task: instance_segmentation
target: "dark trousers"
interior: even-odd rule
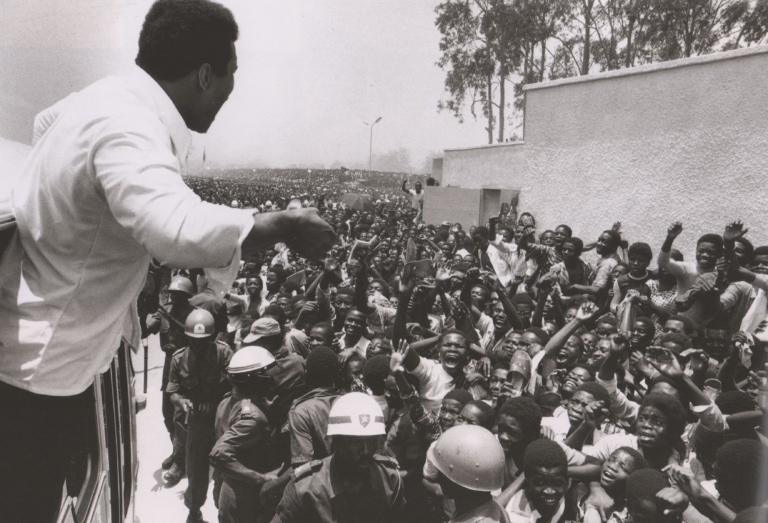
[[[270,511],[261,505],[259,497],[259,490],[253,485],[239,482],[225,477],[221,485],[218,501],[219,517],[219,523],[265,523],[271,521],[275,511]]]
[[[162,374],[161,390],[163,391],[162,396],[162,413],[165,426],[172,440],[175,431],[174,416],[175,407],[174,406],[170,399],[171,394],[166,392],[165,391],[168,384],[172,354],[166,353],[165,356]]]
[[[0,520],[4,523],[48,523],[54,521],[61,505],[63,489],[70,465],[76,453],[85,448],[88,427],[94,427],[94,396],[91,388],[76,396],[57,397],[34,394],[0,382]]]
[[[216,441],[215,434],[215,420],[216,408],[214,406],[205,411],[201,411],[196,408],[190,414],[186,440],[186,471],[188,479],[188,487],[184,496],[185,505],[192,510],[201,508],[205,504],[210,479],[209,472],[209,455]]]

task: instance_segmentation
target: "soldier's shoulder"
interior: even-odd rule
[[[188,347],[183,347],[173,352],[172,357],[173,359],[177,360],[183,358],[188,350]]]
[[[385,468],[397,470],[399,467],[398,462],[393,458],[385,455],[375,454],[374,456],[374,460]]]
[[[234,353],[234,352],[230,346],[227,342],[219,339],[217,339],[215,343],[218,351],[226,355],[230,355]]]
[[[324,460],[314,460],[306,463],[295,469],[294,474],[295,482],[297,483],[301,482],[310,478],[317,473],[323,468],[324,464]]]

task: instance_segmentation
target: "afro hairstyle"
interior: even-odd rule
[[[686,335],[691,335],[696,330],[693,322],[687,317],[678,314],[667,317],[667,321],[672,320],[677,321],[683,324]]]
[[[481,400],[475,400],[473,399],[466,403],[463,408],[470,406],[472,406],[479,410],[482,414],[483,422],[479,425],[493,432],[493,429],[496,424],[496,415],[494,409],[487,403]]]
[[[652,249],[649,244],[642,242],[638,242],[631,244],[628,250],[628,257],[638,256],[648,260],[650,262],[653,258]]]
[[[538,467],[545,468],[562,468],[567,471],[568,460],[564,451],[557,442],[547,439],[538,439],[528,444],[525,450],[523,460],[523,469],[527,478],[533,477],[533,469]]]
[[[338,357],[334,351],[328,347],[320,346],[311,351],[306,360],[306,380],[311,387],[333,386],[338,382],[340,374],[340,366]]]
[[[625,447],[620,447],[612,452],[611,455],[613,455],[619,452],[623,452],[627,454],[632,457],[634,464],[634,470],[640,470],[649,468],[650,466],[647,461],[644,457],[641,452],[631,447],[623,446]]]
[[[536,336],[539,341],[540,345],[545,346],[549,342],[550,338],[546,331],[539,327],[530,327],[523,332],[531,332]]]
[[[715,402],[717,406],[724,415],[730,415],[754,410],[756,406],[754,401],[748,393],[738,390],[729,390],[719,395]]]
[[[444,396],[443,400],[447,399],[452,400],[459,402],[462,407],[468,402],[473,400],[471,393],[468,391],[463,389],[455,388],[450,391]]]
[[[710,243],[714,245],[718,250],[718,252],[722,252],[724,245],[724,241],[721,235],[712,233],[708,233],[701,236],[697,241],[697,247],[702,243]]]
[[[679,439],[684,430],[686,421],[686,412],[679,400],[672,395],[661,393],[650,393],[645,396],[640,406],[640,410],[646,407],[655,407],[667,417],[668,435],[673,442]]]
[[[610,406],[611,400],[609,393],[602,385],[594,381],[590,381],[582,384],[575,390],[573,394],[577,392],[582,391],[590,394],[594,397],[595,401],[602,401],[605,409],[606,409]]]
[[[499,416],[503,415],[507,415],[516,419],[521,426],[525,440],[532,441],[539,438],[541,431],[541,421],[542,415],[539,407],[534,400],[528,397],[520,396],[511,398],[504,403],[499,412]]]
[[[627,507],[631,509],[632,505],[643,500],[654,500],[657,493],[670,485],[666,475],[659,471],[651,468],[647,468],[634,471],[628,476],[626,484],[626,501]]]
[[[728,442],[718,449],[715,456],[715,473],[718,491],[731,505],[744,507],[755,505],[762,505],[768,498],[768,489],[764,481],[761,481],[761,475],[765,473],[765,465],[766,459],[764,447],[759,441],[751,439],[738,439]]]
[[[571,236],[563,241],[563,243],[570,243],[574,248],[574,255],[579,256],[582,254],[584,245],[583,240],[577,237],[573,237]]]
[[[690,337],[682,333],[670,332],[670,333],[663,334],[658,344],[662,345],[669,342],[674,343],[680,346],[682,350],[686,350],[692,348],[692,343]]]
[[[372,357],[365,362],[363,369],[363,380],[373,393],[377,395],[383,394],[385,390],[385,385],[384,383],[390,372],[389,361],[389,357],[384,355],[378,355]]]

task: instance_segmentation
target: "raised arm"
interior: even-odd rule
[[[585,302],[580,307],[574,319],[555,333],[546,345],[543,350],[545,354],[542,361],[542,380],[546,379],[556,367],[556,357],[558,353],[565,344],[569,338],[573,334],[591,318],[593,314],[597,311],[597,307],[591,302]]]
[[[659,253],[657,260],[659,267],[663,269],[673,276],[677,277],[683,274],[683,270],[679,263],[671,259],[670,255],[673,243],[683,230],[683,226],[681,222],[674,222],[668,228],[666,237]]]

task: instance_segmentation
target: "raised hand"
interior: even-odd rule
[[[399,342],[397,349],[394,350],[390,357],[390,369],[392,373],[404,371],[403,362],[410,349],[410,346],[406,340],[402,339]]]
[[[582,423],[588,427],[594,430],[597,425],[597,419],[602,413],[605,406],[603,401],[593,401],[588,404],[584,409],[583,414],[583,419]]]
[[[339,260],[338,260],[332,256],[328,256],[323,263],[323,270],[326,272],[335,272],[339,267]]]
[[[641,374],[646,377],[650,377],[654,370],[647,362],[647,361],[641,352],[633,352],[630,358],[630,363],[633,369],[637,372]]]
[[[621,232],[621,227],[622,225],[620,221],[616,221],[612,226],[612,228],[611,228],[613,231],[618,233]]]
[[[747,233],[749,229],[744,228],[744,224],[739,220],[737,220],[726,225],[723,235],[723,239],[727,242],[735,241],[743,237]]]
[[[681,222],[677,221],[679,222],[673,222],[669,227],[667,233],[668,237],[676,238],[676,237],[680,235],[683,230],[683,226]]]
[[[704,495],[704,490],[701,484],[696,479],[692,471],[677,464],[670,464],[663,468],[661,472],[665,472],[676,486],[686,495],[693,498],[698,498]]]
[[[610,353],[620,357],[626,353],[629,347],[629,342],[626,337],[620,334],[616,334],[610,337],[610,342],[611,344],[609,349]]]
[[[666,377],[672,380],[677,380],[683,376],[683,370],[680,365],[675,356],[669,349],[662,347],[650,347],[647,351],[647,361],[659,372]]]
[[[585,321],[589,320],[592,316],[598,312],[598,308],[597,305],[591,302],[584,302],[579,308],[576,314],[576,319],[581,321]]]
[[[451,276],[451,270],[445,265],[441,265],[437,270],[435,277],[436,281],[444,282],[450,280]]]
[[[705,351],[698,349],[687,349],[681,353],[681,357],[686,357],[690,358],[689,363],[691,370],[695,373],[702,373],[706,371],[709,365],[709,358]]]

